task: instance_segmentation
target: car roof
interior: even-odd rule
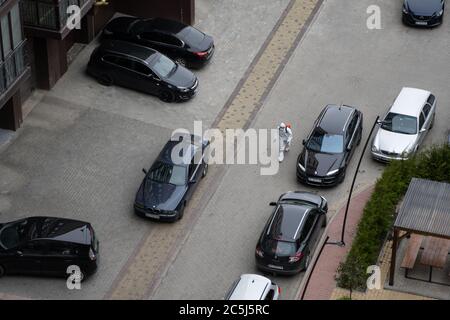
[[[343,131],[346,127],[349,118],[353,113],[356,109],[352,107],[344,105],[333,105],[331,104],[326,106],[322,112],[320,120],[317,125],[317,127],[323,129],[326,133],[337,134],[343,134]]]
[[[152,27],[154,29],[163,32],[173,34],[177,34],[189,26],[177,21],[161,18],[150,18],[144,20],[148,26]]]
[[[271,280],[265,277],[259,275],[253,274],[242,274],[236,285],[232,290],[232,292],[228,299],[233,300],[262,300],[267,290],[271,285]]]
[[[414,88],[404,87],[398,95],[389,111],[394,113],[406,115],[411,116],[418,117],[429,96],[431,93],[428,91]]]
[[[192,139],[202,139],[197,136],[191,135],[181,135],[178,140],[169,140],[164,147],[159,156],[157,161],[161,161],[167,163],[173,164],[174,162],[172,158],[172,152],[177,145],[180,149],[180,155],[183,158],[182,163],[177,165],[189,165],[195,153],[199,148],[198,144],[194,143]],[[204,146],[205,141],[201,140]],[[182,153],[186,150],[187,152]]]
[[[76,244],[89,245],[91,241],[90,224],[86,222],[75,220],[62,218],[48,217],[34,217],[26,219],[36,227],[36,238],[30,240],[48,240],[73,243]]]
[[[137,58],[141,60],[146,61],[154,54],[160,54],[155,50],[142,46],[132,43],[119,40],[106,40],[99,46],[99,50],[103,51],[107,51],[111,53],[115,53],[127,55]]]
[[[277,208],[274,216],[272,220],[268,229],[268,234],[272,238],[277,240],[284,241],[292,242],[298,239],[300,230],[304,220],[308,213],[311,209],[311,206],[304,204],[280,204]]]

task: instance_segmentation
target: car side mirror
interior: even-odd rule
[[[303,145],[306,145],[306,140],[303,139],[302,142]]]
[[[148,172],[147,171],[144,167],[142,170],[142,171],[146,176]]]
[[[197,180],[195,179],[193,179],[189,181],[189,184],[193,184],[197,183]]]
[[[23,252],[19,250],[17,251],[16,252],[16,253],[18,256],[22,256],[23,254]]]
[[[270,202],[269,205],[271,206],[275,206],[278,204],[275,202]]]
[[[427,129],[426,128],[422,128],[420,131],[420,133],[423,133],[427,131]]]

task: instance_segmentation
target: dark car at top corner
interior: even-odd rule
[[[102,34],[102,38],[107,39],[117,39],[131,42],[152,48],[166,55],[181,65],[192,68],[197,68],[201,67],[211,60],[215,49],[214,42],[212,37],[193,27],[180,22],[161,18],[155,18],[145,19],[126,16],[128,17],[118,17],[110,21],[104,29]]]
[[[443,20],[444,13],[445,7],[445,0],[404,0],[403,4],[402,13],[402,17],[403,23],[410,26],[421,27],[434,27],[442,24]]]
[[[50,217],[30,217],[19,220],[0,224],[0,277],[6,274],[41,275],[46,276],[69,277],[68,268],[75,266],[79,270],[73,269],[69,272],[77,271],[81,281],[97,270],[99,259],[99,244],[94,230],[90,223],[70,219]]]
[[[363,127],[363,114],[354,107],[343,105],[327,105],[320,114],[307,138],[303,142],[304,147],[297,160],[297,179],[302,183],[309,185],[321,187],[329,187],[334,186],[342,182],[345,177],[347,167],[357,147],[360,143],[362,137]]]
[[[326,226],[327,221],[326,216],[328,209],[328,205],[327,200],[323,197],[312,193],[296,191],[298,192],[288,192],[280,196],[279,201],[270,203],[270,205],[275,207],[268,221],[265,226],[256,246],[255,253],[256,264],[259,269],[265,272],[274,274],[291,275],[307,269],[311,261],[312,256],[321,234],[321,229]]]
[[[182,218],[186,207],[201,179],[206,176],[208,169],[208,151],[209,141],[194,135],[180,135],[177,139],[173,138],[166,143],[161,152],[148,171],[143,169],[145,176],[138,190],[135,198],[134,207],[135,213],[139,216],[155,220],[166,221],[175,221]],[[177,159],[173,159],[175,154]]]
[[[88,74],[94,77],[102,84],[108,86],[115,84],[125,87],[157,96],[163,101],[170,102],[188,100],[194,96],[198,88],[199,81],[195,75],[189,70],[175,63],[169,58],[155,50],[142,46],[118,40],[109,40],[104,42],[93,51],[87,69]]]

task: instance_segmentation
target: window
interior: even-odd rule
[[[431,105],[427,103],[424,107],[423,110],[423,114],[424,112],[425,117],[429,117],[428,116],[431,110]]]
[[[175,37],[170,35],[153,32],[145,32],[141,34],[141,38],[150,41],[162,43],[175,46],[182,46],[182,42],[178,39]]]
[[[329,134],[322,132],[324,131],[319,129],[315,130],[311,138],[307,144],[307,149],[311,150],[315,152],[332,153],[342,153],[344,148],[344,137],[339,134]]]
[[[22,31],[20,17],[19,5],[17,3],[12,9],[10,13],[11,18],[12,36],[13,44],[13,48],[17,48],[22,41],[23,40],[22,35]]]
[[[111,63],[124,68],[131,69],[133,68],[132,61],[131,61],[128,59],[113,55],[105,55],[102,59],[107,62]]]
[[[9,17],[10,16],[6,15],[2,17],[1,18],[0,23],[2,39],[3,53],[3,57],[6,57],[12,51],[10,38]]]
[[[347,134],[347,142],[349,142],[353,135],[355,128],[356,128],[357,118],[358,117],[354,116],[350,123],[348,127]]]
[[[153,181],[160,183],[166,183],[176,185],[185,185],[187,179],[186,174],[186,167],[182,166],[174,165],[158,161],[154,164],[149,173],[148,178]]]
[[[417,134],[417,118],[410,116],[398,114],[390,112],[385,118],[381,127],[382,129],[396,133],[407,134]]]
[[[133,69],[137,72],[149,76],[147,75],[151,75],[151,72],[149,68],[143,64],[139,62],[134,62],[133,67]]]
[[[432,106],[434,104],[435,100],[435,96],[432,94],[431,93],[427,101],[427,103],[428,103]]]
[[[314,224],[316,217],[316,216],[312,211],[307,218],[302,229],[301,234],[299,241],[302,242],[304,241],[310,232]]]
[[[423,113],[424,112],[421,112],[419,120],[419,128],[422,128],[425,122],[425,117]]]

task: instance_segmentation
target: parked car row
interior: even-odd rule
[[[212,58],[215,48],[213,38],[193,27],[174,21],[160,18],[144,19],[133,17],[118,17],[109,22],[102,32],[102,43],[94,50],[88,63],[87,72],[102,84],[108,86],[115,84],[159,97],[164,102],[184,101],[192,98],[197,92],[199,85],[198,79],[188,68],[198,68],[204,65]]]

